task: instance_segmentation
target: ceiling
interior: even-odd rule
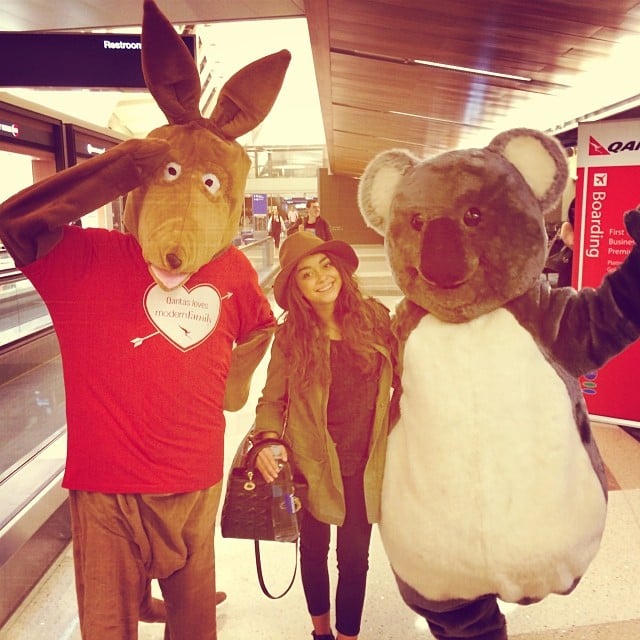
[[[157,0],[160,7],[175,25],[264,18],[307,17],[330,170],[336,174],[358,176],[375,153],[393,147],[409,148],[419,155],[429,155],[448,149],[486,144],[495,132],[513,126],[533,126],[562,136],[576,129],[577,121],[628,111],[640,103],[640,77],[631,70],[640,53],[640,0],[561,0],[255,0]],[[0,10],[0,30],[23,31],[67,30],[138,25],[141,15],[142,0],[60,0],[3,0]],[[268,35],[277,46],[287,46],[273,34]],[[487,76],[479,71],[498,73],[502,76]],[[304,120],[304,109],[294,116]]]

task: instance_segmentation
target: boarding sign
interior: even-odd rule
[[[623,220],[624,212],[635,208],[640,200],[640,164],[640,120],[614,120],[612,121],[580,124],[578,128],[578,168],[577,172],[573,284],[578,288],[599,286],[604,276],[615,269],[624,259],[634,245],[626,231]],[[640,365],[640,344],[635,344],[600,370],[582,378],[581,383],[591,418],[614,423],[640,427],[640,396],[637,392],[636,374]]]

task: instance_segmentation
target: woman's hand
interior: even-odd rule
[[[260,472],[266,482],[271,483],[276,479],[280,471],[279,460],[285,462],[287,461],[287,451],[282,445],[272,445],[271,446],[263,447],[259,452],[256,458],[256,467]],[[278,460],[274,454],[274,448],[279,458]]]

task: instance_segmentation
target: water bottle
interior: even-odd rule
[[[272,520],[275,540],[283,542],[293,542],[297,540],[299,532],[293,493],[294,488],[289,465],[282,460],[282,446],[273,444],[271,451],[279,466],[280,471],[277,477],[271,484],[272,492]]]

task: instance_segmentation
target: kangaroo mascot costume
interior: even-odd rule
[[[200,82],[195,62],[171,24],[151,0],[144,0],[142,61],[147,86],[169,121],[143,139],[130,139],[92,160],[59,173],[13,196],[0,206],[0,239],[47,304],[59,340],[65,381],[68,434],[67,464],[63,484],[70,492],[76,585],[82,637],[86,640],[131,640],[137,637],[138,617],[167,618],[165,637],[174,640],[212,640],[216,639],[214,529],[223,475],[224,410],[237,410],[246,402],[252,374],[265,353],[276,322],[250,261],[231,244],[238,230],[250,160],[236,138],[257,126],[265,118],[279,93],[291,55],[285,50],[260,59],[240,70],[221,89],[213,114],[207,119],[199,114]],[[69,223],[126,193],[125,232],[81,228]],[[150,600],[150,579],[158,578],[165,602]]]
[[[496,600],[525,603],[572,591],[598,550],[605,523],[607,497],[606,480],[577,378],[600,367],[640,335],[640,250],[636,244],[625,262],[596,289],[552,289],[540,278],[546,258],[547,237],[543,217],[560,200],[568,174],[565,153],[555,139],[527,128],[501,132],[486,148],[451,151],[423,161],[402,150],[388,151],[374,158],[363,173],[359,189],[360,208],[368,224],[383,235],[392,272],[405,297],[396,311],[395,327],[400,343],[401,382],[400,417],[389,437],[382,494],[381,536],[405,603],[425,617],[436,639],[505,640],[508,631]],[[640,242],[640,212],[631,210],[624,218],[629,235]]]

